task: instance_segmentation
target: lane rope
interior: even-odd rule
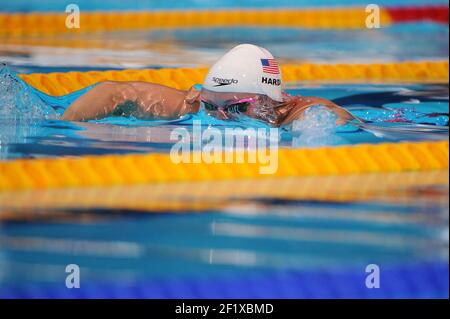
[[[434,142],[413,142],[374,144],[367,144],[309,149],[278,149],[278,168],[274,174],[264,175],[260,174],[260,163],[240,163],[174,163],[169,154],[139,154],[92,156],[85,156],[77,158],[60,158],[22,159],[0,162],[0,190],[36,189],[139,184],[196,181],[209,181],[298,176],[320,176],[391,172],[443,170],[449,168],[449,141],[438,141]]]
[[[359,174],[339,176],[311,176],[276,178],[238,180],[166,183],[96,187],[22,190],[0,191],[0,220],[7,219],[46,218],[57,215],[63,217],[71,214],[62,210],[73,209],[77,210],[104,209],[132,210],[147,213],[157,212],[164,213],[221,210],[228,208],[238,201],[245,206],[247,202],[253,205],[261,199],[281,199],[289,201],[309,200],[343,202],[381,201],[385,203],[408,204],[415,200],[415,190],[445,185],[449,182],[448,170],[438,170],[434,171],[423,171]],[[432,196],[429,200],[435,204],[448,205],[448,198],[441,196]],[[37,209],[41,210],[39,216],[33,213]],[[424,198],[419,199],[423,204]]]
[[[309,63],[294,65],[286,65],[280,66],[284,82],[315,81],[365,83],[369,82],[396,83],[404,82],[417,83],[433,82],[438,83],[448,83],[449,75],[449,61],[406,61],[402,62],[374,63],[370,64],[317,64]],[[144,81],[161,84],[180,89],[187,89],[198,83],[202,83],[207,72],[208,68],[165,68],[161,69],[146,69],[140,70],[134,69],[124,70],[76,72],[65,72],[21,74],[20,77],[35,88],[47,94],[58,96],[67,94],[101,81],[111,80],[118,81]]]
[[[81,12],[80,19],[80,28],[70,28],[66,27],[67,14],[39,12],[27,13],[0,13],[0,36],[48,35],[63,33],[81,34],[85,33],[128,30],[140,30],[170,28],[200,28],[246,26],[281,27],[289,27],[313,29],[359,29],[366,28],[366,21],[368,14],[365,7],[328,7],[330,8],[274,9],[239,9],[195,10],[145,11],[113,11],[109,12],[95,11]],[[393,23],[417,21],[430,21],[448,24],[448,5],[426,6],[386,7],[380,7],[380,20],[381,26],[387,26]]]

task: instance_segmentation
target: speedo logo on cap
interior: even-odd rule
[[[262,77],[262,83],[264,84],[268,84],[278,86],[282,85],[281,84],[281,80],[279,79],[270,78],[266,77]]]
[[[238,82],[238,80],[233,78],[229,79],[213,77],[212,80],[213,82],[217,83],[214,87],[220,86],[224,86],[233,84],[237,84]]]

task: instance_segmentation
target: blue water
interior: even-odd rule
[[[4,93],[0,101],[0,121],[2,125],[0,132],[1,158],[6,158],[101,154],[113,154],[135,152],[168,152],[177,141],[169,138],[171,131],[182,126],[192,133],[194,120],[201,121],[204,130],[208,130],[210,125],[223,130],[227,127],[265,127],[268,131],[270,127],[243,117],[241,122],[216,120],[202,111],[177,120],[167,121],[153,121],[122,117],[110,117],[100,120],[83,123],[74,123],[57,120],[72,102],[89,88],[61,97],[52,97],[30,87],[5,67],[1,72],[3,80],[0,85]],[[320,96],[331,100],[347,109],[355,116],[365,121],[364,125],[353,122],[343,126],[332,125],[325,136],[313,132],[303,131],[301,136],[289,126],[282,128],[279,142],[282,147],[293,147],[388,142],[410,140],[440,140],[448,138],[448,87],[444,85],[322,85],[311,87],[305,86],[287,90],[291,95]],[[16,100],[25,95],[28,99]]]
[[[445,297],[448,293],[448,245],[448,204],[445,200],[445,188],[434,190],[435,201],[426,205],[422,202],[435,186],[431,185],[409,197],[409,204],[401,205],[394,200],[395,195],[387,202],[348,202],[289,200],[281,198],[247,198],[244,205],[236,198],[228,198],[222,209],[192,214],[115,209],[110,208],[57,210],[48,209],[29,222],[23,220],[3,222],[0,234],[0,297],[234,297],[238,296],[259,297]],[[383,287],[378,291],[370,291],[364,288],[365,266],[375,262],[383,271]],[[73,263],[79,265],[82,273],[82,289],[76,292],[64,288],[65,265]],[[16,210],[17,215],[27,214],[27,210]],[[257,209],[247,210],[248,205],[257,205]],[[402,177],[414,179],[414,175],[406,175]],[[89,222],[79,221],[81,215]]]
[[[258,0],[249,0],[243,1],[233,0],[229,1],[213,0],[174,0],[170,1],[144,0],[125,1],[117,0],[79,0],[75,3],[83,10],[139,10],[178,9],[193,8],[197,9],[208,8],[234,8],[238,7],[251,8],[293,7],[343,6],[344,5],[351,6],[353,5],[366,6],[369,2],[361,0],[347,0],[343,1],[329,0],[320,0],[316,1],[308,0],[280,0],[276,1]],[[66,4],[56,0],[19,0],[13,1],[1,0],[1,11],[17,11],[21,12],[40,11],[59,11],[64,12]],[[379,6],[413,5],[423,5],[424,0],[380,0],[376,2]],[[426,1],[427,5],[439,4],[444,5],[449,3],[444,0],[430,0]]]
[[[253,43],[269,49],[281,64],[292,63],[364,63],[413,60],[448,60],[449,43],[448,25],[423,22],[417,23],[397,24],[375,30],[308,30],[292,28],[258,28],[252,27],[188,29],[182,30],[156,30],[125,32],[114,32],[102,34],[76,35],[67,35],[55,37],[16,37],[0,43],[0,61],[7,62],[17,73],[83,71],[94,70],[137,68],[184,67],[195,67],[212,65],[226,50],[240,43]]]

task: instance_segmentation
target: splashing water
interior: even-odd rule
[[[4,64],[0,64],[0,159],[20,156],[20,154],[11,155],[10,145],[22,143],[28,143],[38,132],[42,121],[50,120],[59,118],[56,111],[39,97],[31,87],[24,82]]]
[[[57,119],[58,116],[54,109],[48,105],[24,82],[14,73],[10,71],[5,64],[0,65],[0,118],[3,119],[25,120],[48,119]]]
[[[302,118],[293,122],[292,125],[292,137],[293,135],[292,146],[295,147],[305,146],[309,147],[327,145],[335,143],[336,137],[335,133],[337,128],[336,122],[338,118],[336,114],[323,105],[318,105],[307,109],[304,113]]]
[[[408,107],[403,107],[391,109],[380,109],[358,110],[352,110],[352,114],[366,121],[374,123],[408,123],[415,124],[413,123],[427,124],[441,126],[448,126],[449,119],[448,114],[440,113],[425,113],[421,112],[415,107],[406,106]]]
[[[314,132],[314,134],[324,135],[328,135],[336,131],[336,127],[337,115],[326,107],[321,105],[317,105],[309,108],[305,111],[302,118],[293,122],[293,126],[292,128],[293,132],[297,132],[304,133]]]

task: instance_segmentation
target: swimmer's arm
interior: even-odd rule
[[[71,104],[62,117],[63,120],[76,121],[82,121],[94,119],[100,119],[111,115],[118,106],[126,102],[130,102],[136,104],[136,115],[141,117],[171,119],[180,117],[185,114],[197,111],[199,106],[199,91],[193,88],[187,91],[179,90],[156,84],[144,82],[120,82],[106,81],[95,86]]]
[[[358,119],[349,112],[343,108],[329,100],[323,98],[317,97],[302,97],[296,96],[294,97],[290,97],[287,103],[292,105],[291,106],[290,110],[283,119],[280,125],[284,125],[289,124],[298,119],[302,117],[305,110],[310,107],[319,104],[324,106],[335,112],[338,117],[337,124],[339,125],[344,124],[351,120]]]
[[[119,104],[125,102],[123,95],[128,90],[132,91],[126,83],[106,82],[102,82],[92,88],[73,102],[65,112],[62,117],[63,120],[74,121],[81,121],[93,119],[100,119],[107,116],[112,113]]]

